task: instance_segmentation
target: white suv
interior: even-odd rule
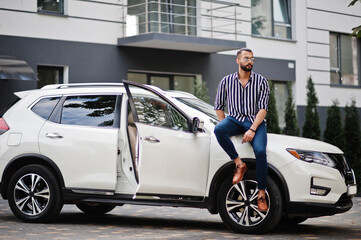
[[[16,216],[27,222],[44,222],[57,215],[64,204],[76,204],[83,212],[91,214],[101,214],[111,211],[116,205],[135,204],[206,208],[213,214],[219,213],[225,224],[234,231],[244,233],[261,233],[269,231],[279,223],[296,224],[309,218],[346,212],[352,207],[352,198],[356,193],[355,177],[341,150],[329,144],[309,139],[282,135],[268,134],[267,152],[269,168],[268,183],[266,195],[269,208],[268,212],[260,212],[257,207],[256,199],[258,191],[255,175],[255,156],[249,143],[241,144],[240,135],[232,139],[241,157],[249,165],[243,181],[232,186],[234,164],[218,144],[213,132],[217,120],[212,106],[189,94],[182,92],[163,91],[156,87],[124,81],[124,84],[84,84],[50,85],[41,89],[15,93],[20,98],[0,118],[0,191],[4,199],[8,199],[10,208]]]

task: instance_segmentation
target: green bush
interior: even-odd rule
[[[303,132],[302,136],[308,138],[319,140],[320,140],[321,133],[319,115],[317,109],[318,99],[315,91],[314,84],[311,77],[310,76],[307,82],[307,103],[305,117],[305,121],[303,127]]]
[[[351,99],[351,106],[346,105],[345,110],[345,121],[344,125],[345,135],[345,141],[344,152],[347,159],[353,169],[354,169],[358,185],[358,192],[361,193],[361,137],[360,122],[360,118],[356,107],[356,103],[355,99]]]
[[[341,111],[339,107],[339,103],[337,99],[332,101],[333,102],[332,106],[328,107],[327,112],[327,116],[326,125],[324,133],[324,141],[334,145],[340,148],[340,149],[344,149],[344,131],[342,123],[342,118]]]
[[[292,85],[291,81],[290,83],[289,81],[287,84],[289,94],[288,97],[286,104],[284,120],[285,120],[285,126],[283,130],[283,134],[294,136],[299,136],[299,128],[298,124],[296,111],[295,108],[295,104],[293,100]]]
[[[206,82],[197,82],[195,85],[194,89],[194,93],[193,94],[200,99],[208,103],[209,103],[210,99],[210,97],[208,95],[208,89],[206,85]]]
[[[266,116],[267,128],[267,132],[270,133],[275,133],[279,134],[281,132],[280,129],[279,125],[278,116],[276,105],[276,102],[274,92],[274,87],[271,81],[269,81],[270,92],[269,97],[268,111]]]

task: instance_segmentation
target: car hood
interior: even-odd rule
[[[328,143],[322,142],[322,141],[305,138],[285,135],[275,134],[268,134],[268,148],[276,151],[281,150],[285,150],[283,149],[290,148],[304,150],[321,152],[343,154],[342,150],[341,150],[337,147]]]

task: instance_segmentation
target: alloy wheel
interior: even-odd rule
[[[232,186],[229,190],[227,194],[225,203],[227,212],[230,218],[236,223],[242,226],[247,227],[251,227],[260,224],[267,216],[270,210],[271,206],[269,194],[266,189],[266,199],[268,207],[269,207],[267,212],[262,212],[258,210],[257,202],[258,192],[257,182],[253,180],[244,180],[239,183]]]
[[[48,183],[40,175],[33,173],[29,173],[20,178],[16,183],[14,190],[14,198],[16,206],[23,214],[30,216],[35,216],[41,214],[44,210],[48,206],[50,197],[50,192]]]

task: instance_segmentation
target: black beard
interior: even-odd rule
[[[242,64],[241,69],[247,72],[251,72],[253,68],[253,65],[243,65]],[[249,68],[247,68],[247,66],[252,66]]]

